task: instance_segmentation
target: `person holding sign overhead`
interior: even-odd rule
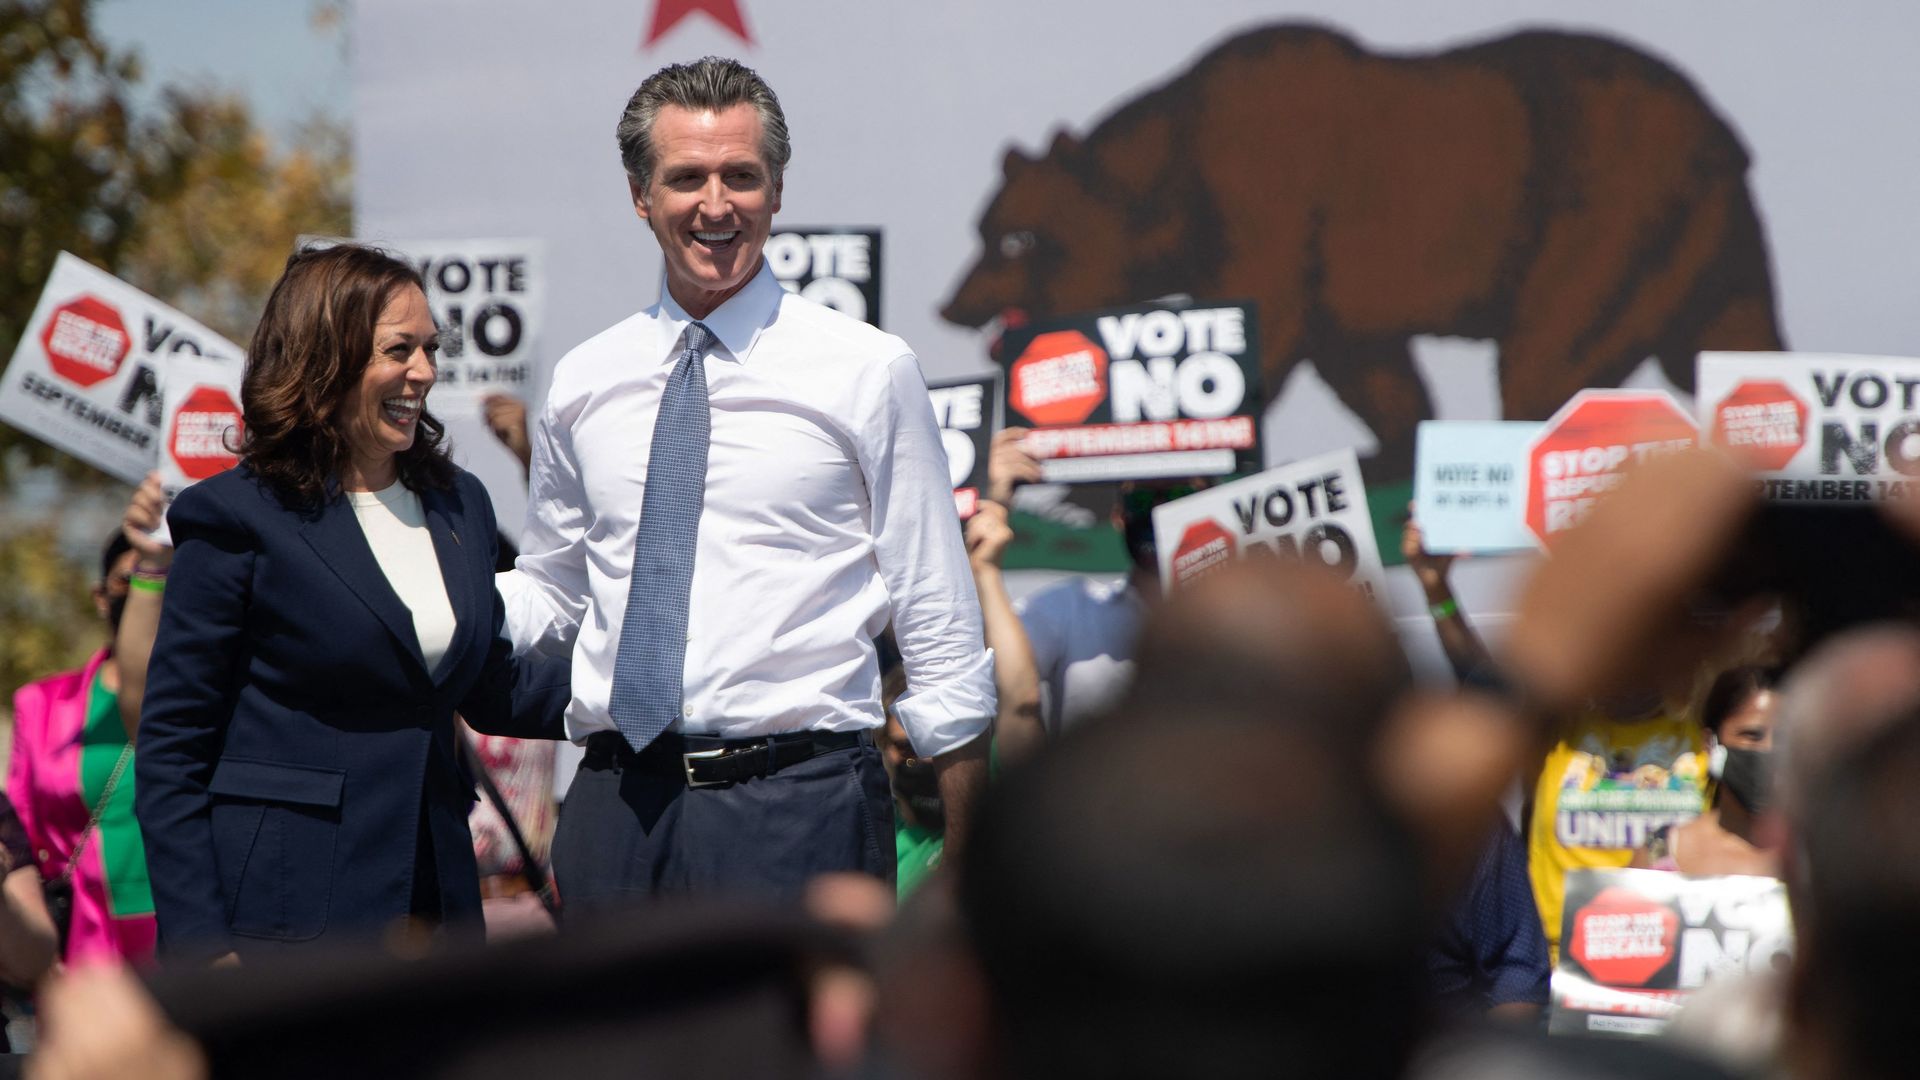
[[[530,509],[517,568],[500,581],[516,646],[572,654],[574,692],[567,732],[587,749],[556,831],[553,861],[570,911],[655,893],[732,889],[793,898],[810,876],[839,869],[893,879],[888,781],[871,733],[883,722],[874,638],[891,622],[903,656],[908,688],[895,707],[917,750],[935,762],[949,852],[960,846],[974,793],[985,779],[986,728],[995,712],[994,683],[938,430],[916,357],[903,341],[782,289],[762,258],[790,152],[784,115],[768,84],[739,62],[713,57],[656,71],[633,94],[616,130],[633,204],[665,256],[660,301],[574,349],[559,362],[533,436]]]
[[[139,734],[137,808],[147,848],[162,949],[179,958],[241,957],[375,933],[398,923],[477,927],[481,905],[467,818],[474,786],[456,754],[454,711],[481,731],[556,738],[569,687],[563,666],[512,659],[493,582],[496,528],[489,499],[478,480],[451,464],[425,400],[434,383],[437,334],[417,272],[383,252],[346,244],[293,254],[253,336],[241,392],[245,423],[239,466],[186,488],[167,515],[176,548],[149,669]]]
[[[1151,514],[1155,507],[1210,487],[1210,479],[1197,477],[1174,481],[1130,481],[1118,484],[1109,521],[1124,542],[1131,564],[1127,577],[1106,582],[1078,576],[1039,590],[1015,606],[1031,645],[1041,687],[1043,724],[1048,738],[1057,738],[1067,728],[1116,704],[1132,680],[1135,642],[1144,617],[1163,592]],[[1041,482],[1041,463],[1022,445],[1029,430],[1013,426],[995,434],[989,461],[988,501],[1011,507],[1017,485]]]

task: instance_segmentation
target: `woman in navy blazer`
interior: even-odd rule
[[[493,579],[497,547],[494,513],[482,484],[447,460],[441,426],[422,407],[436,376],[437,336],[418,273],[373,249],[343,245],[293,255],[252,340],[241,394],[245,426],[238,467],[185,489],[167,515],[176,548],[150,669],[136,755],[137,796],[163,950],[211,958],[368,935],[407,919],[432,925],[477,925],[481,904],[467,819],[474,785],[456,751],[455,711],[481,732],[559,739],[569,688],[565,663],[513,660]]]

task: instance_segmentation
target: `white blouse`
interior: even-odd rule
[[[345,492],[379,565],[393,589],[412,615],[415,632],[428,670],[432,673],[446,653],[457,626],[419,496],[398,481],[377,492]]]

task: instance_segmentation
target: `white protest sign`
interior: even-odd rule
[[[1162,582],[1169,591],[1239,558],[1284,556],[1327,567],[1370,596],[1384,598],[1385,580],[1356,454],[1349,448],[1271,469],[1244,479],[1208,489],[1154,508],[1153,524]]]
[[[64,251],[58,259],[0,383],[0,419],[128,483],[137,483],[155,466],[162,423],[161,383],[172,358],[202,356],[239,368],[243,350],[198,322]]]
[[[1818,354],[1709,352],[1699,355],[1696,398],[1701,428],[1712,442],[1729,449],[1759,472],[1762,492],[1769,500],[1836,502],[1903,497],[1920,491],[1920,359],[1891,357]]]
[[[237,452],[244,429],[240,397],[244,367],[240,361],[179,354],[168,361],[163,388],[163,412],[157,469],[168,506],[185,487],[230,468],[238,462]],[[154,536],[171,542],[164,517]]]
[[[1416,429],[1414,493],[1415,514],[1426,550],[1435,553],[1492,553],[1534,549],[1535,541],[1523,518],[1527,477],[1527,450],[1542,426],[1535,422],[1468,422],[1426,421]]]
[[[428,302],[441,334],[438,375],[433,394],[436,411],[444,412],[475,403],[493,392],[528,398],[539,356],[545,296],[543,244],[533,239],[399,240],[391,244],[419,270],[427,285]]]
[[[203,357],[177,356],[169,363],[163,389],[163,418],[158,470],[169,502],[185,487],[237,464],[237,452],[244,427],[239,397],[244,366],[237,362]]]
[[[1690,997],[1716,978],[1767,976],[1782,970],[1791,959],[1795,939],[1784,884],[1777,879],[1751,876],[1696,876],[1644,869],[1576,869],[1567,874],[1559,964],[1551,976],[1550,1034],[1648,1038],[1661,1033]]]
[[[542,352],[547,293],[545,246],[531,237],[458,239],[380,240],[377,245],[398,253],[421,273],[441,340],[436,382],[427,407],[444,425],[453,459],[481,479],[492,500],[503,535],[516,542],[523,524],[527,486],[522,464],[493,435],[485,415],[485,398],[496,393],[516,398],[529,407],[528,426],[534,425],[533,398],[550,365]]]
[[[880,326],[881,231],[873,228],[782,228],[770,234],[764,247],[764,256],[771,271],[783,287],[806,298],[876,327]]]

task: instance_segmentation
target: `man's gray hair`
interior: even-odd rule
[[[616,128],[622,162],[630,178],[644,190],[651,181],[656,160],[651,131],[662,107],[676,106],[696,112],[718,112],[743,103],[755,107],[763,127],[761,156],[774,181],[782,177],[792,152],[785,119],[774,91],[755,71],[730,58],[709,56],[688,64],[671,64],[648,77],[632,95]]]

